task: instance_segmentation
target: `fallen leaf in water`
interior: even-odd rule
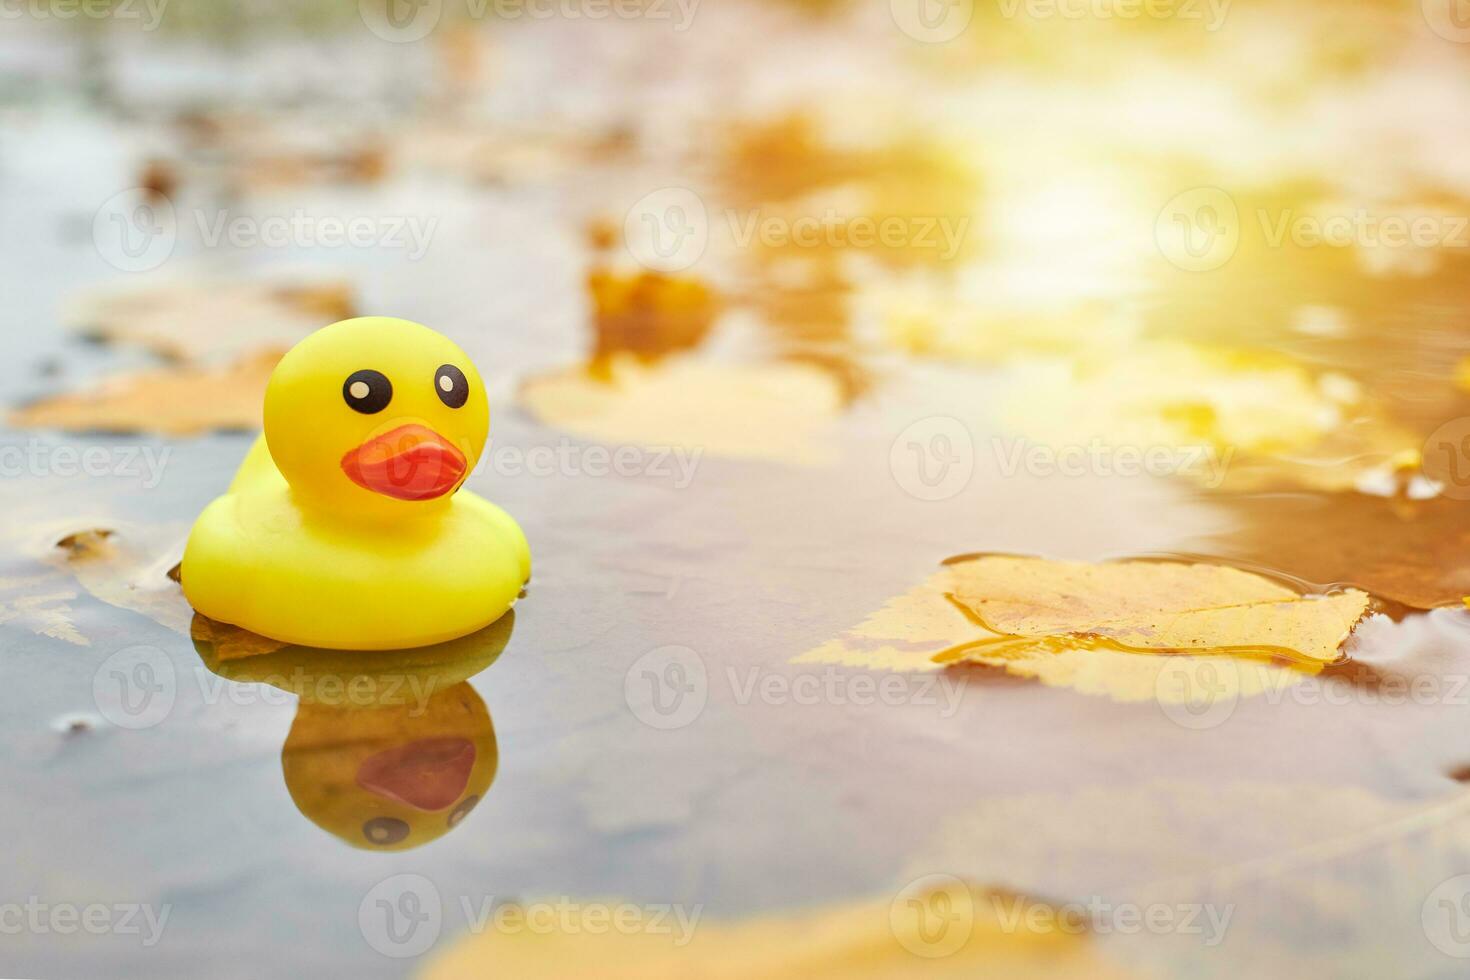
[[[1333,374],[1316,376],[1292,360],[1271,352],[1198,347],[1180,342],[1137,343],[1121,353],[1088,361],[1034,360],[1013,365],[1007,375],[1010,392],[1003,413],[1006,426],[1026,439],[1060,450],[1112,449],[1098,465],[1121,475],[1184,475],[1211,488],[1254,489],[1273,486],[1380,492],[1379,485],[1398,468],[1415,465],[1421,438],[1386,419],[1349,378]],[[1124,472],[1123,448],[1136,457]]]
[[[189,627],[189,633],[197,648],[208,648],[214,660],[222,663],[265,655],[286,648],[288,644],[252,632],[237,626],[213,620],[194,612]]]
[[[91,642],[74,626],[72,609],[69,602],[79,595],[62,576],[52,573],[0,578],[0,625],[12,624],[40,635],[64,641],[79,646],[88,646]]]
[[[176,283],[141,289],[105,289],[82,295],[67,311],[67,319],[80,334],[103,341],[137,345],[174,360],[234,359],[268,350],[285,350],[321,326],[355,315],[351,286],[342,281],[305,282],[230,281]]]
[[[1443,497],[1420,500],[1395,499],[1354,493],[1226,495],[1216,498],[1238,521],[1234,530],[1209,541],[1207,548],[1241,560],[1264,563],[1287,574],[1315,583],[1348,584],[1411,607],[1424,609],[1457,604],[1470,590],[1470,524],[1466,502]]]
[[[248,356],[228,365],[216,367],[196,365],[163,368],[107,378],[88,391],[64,394],[42,399],[10,413],[10,423],[16,427],[59,429],[77,432],[131,433],[150,432],[173,436],[188,436],[210,431],[259,429],[265,386],[281,354],[280,350]]]
[[[797,662],[831,663],[891,670],[933,670],[946,665],[978,664],[1121,701],[1157,700],[1183,703],[1226,696],[1249,696],[1295,683],[1335,659],[1340,646],[1367,608],[1368,596],[1356,590],[1325,597],[1304,597],[1265,578],[1224,566],[1173,562],[1129,561],[1095,564],[1003,556],[981,556],[951,563],[910,592],[889,602],[857,627],[797,658]],[[1228,690],[1164,683],[1182,668],[1194,675],[1204,672]]]
[[[600,360],[621,351],[649,359],[697,347],[708,334],[718,310],[718,302],[711,289],[696,279],[672,277],[650,272],[629,276],[598,269],[588,276],[588,288],[593,303],[595,340],[594,358]]]
[[[879,326],[884,341],[910,355],[984,364],[1003,364],[1038,355],[1060,357],[1085,362],[1107,354],[1126,350],[1139,341],[1142,325],[1139,317],[1092,304],[1069,305],[1057,310],[1009,308],[1004,297],[995,296],[995,283],[971,268],[951,280],[923,272],[864,284],[857,302]]]
[[[1312,445],[1342,422],[1338,405],[1301,366],[1277,354],[1201,348],[1179,343],[1136,344],[1128,354],[1092,362],[1030,362],[1016,366],[1006,413],[1009,426],[1031,438],[1055,445],[1085,445],[1094,438],[1109,446],[1164,447],[1205,446],[1222,451],[1274,452]]]
[[[1119,978],[1131,975],[1103,958],[1085,926],[1045,903],[1003,891],[970,887],[951,877],[936,877],[932,884],[921,881],[889,898],[850,902],[730,922],[671,921],[662,928],[606,928],[592,924],[633,906],[617,901],[574,902],[573,917],[557,929],[495,928],[465,938],[429,964],[423,980],[456,980],[489,976],[560,977],[579,975],[646,980],[669,978],[894,978],[913,976],[963,977],[1021,980],[1028,978]],[[512,904],[495,913],[524,926],[527,909]]]
[[[172,630],[188,636],[192,612],[178,584],[168,574],[182,553],[187,527],[176,524],[146,525],[122,522],[112,528],[92,528],[68,534],[57,541],[50,559],[55,566],[72,575],[87,592],[109,605],[139,613]]]
[[[1369,596],[1356,590],[1309,599],[1284,586],[1257,575],[1227,566],[1156,561],[1122,561],[1097,564],[1005,556],[983,556],[953,563],[952,598],[984,628],[1005,637],[1005,644],[1017,639],[1073,640],[1082,636],[1125,651],[1176,653],[1236,653],[1330,662],[1368,607]]]
[[[180,118],[182,132],[208,158],[211,171],[234,193],[268,192],[308,184],[372,183],[382,178],[387,168],[387,156],[380,136],[352,120],[294,116],[286,113],[262,114],[245,109],[195,111]]]
[[[676,358],[648,366],[629,356],[611,357],[600,371],[573,369],[529,380],[520,388],[520,403],[543,423],[601,443],[681,448],[721,456],[765,459],[796,463],[817,463],[829,459],[832,449],[823,446],[818,435],[844,409],[843,381],[815,365],[796,362],[735,365]]]

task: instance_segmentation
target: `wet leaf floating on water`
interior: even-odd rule
[[[820,441],[821,432],[845,407],[845,387],[840,377],[809,363],[723,364],[683,358],[647,365],[628,355],[609,358],[599,370],[577,368],[531,379],[520,388],[520,403],[543,423],[596,442],[682,448],[691,453],[814,464],[827,461],[834,450]]]
[[[554,930],[490,929],[467,937],[430,962],[421,980],[465,980],[487,976],[546,977],[594,975],[612,980],[657,980],[661,978],[836,978],[959,977],[1001,980],[1117,980],[1134,975],[1104,958],[1084,924],[1045,903],[1004,891],[967,886],[954,879],[938,879],[931,888],[922,882],[888,896],[730,922],[691,921],[692,909],[685,908],[687,929],[671,914],[664,929],[609,929],[590,925],[592,915],[614,915],[625,903],[592,901],[574,904],[589,915],[588,927],[578,921]],[[935,928],[942,916],[950,928]]]
[[[319,327],[356,315],[350,284],[337,281],[243,281],[175,283],[143,289],[101,289],[80,296],[66,313],[76,332],[102,341],[140,346],[173,360],[230,360],[271,350],[285,350]]]
[[[1273,352],[1200,347],[1178,342],[1135,343],[1125,351],[1092,361],[1034,360],[1013,365],[1005,411],[1006,426],[1029,441],[1056,447],[1126,447],[1139,454],[1174,453],[1161,472],[1189,477],[1209,488],[1255,489],[1268,486],[1377,492],[1377,486],[1399,466],[1415,464],[1422,439],[1385,418],[1350,378],[1334,374],[1314,375],[1298,363]]]
[[[55,553],[49,557],[56,566],[73,576],[88,593],[112,606],[136,612],[178,633],[188,635],[192,612],[177,583],[168,573],[181,556],[188,528],[181,524],[145,525],[126,523],[112,528],[94,528],[68,534],[56,542]]]
[[[599,269],[588,276],[588,289],[593,304],[594,358],[597,362],[623,351],[650,360],[675,352],[693,349],[701,344],[709,332],[719,309],[718,299],[710,288],[697,279],[673,277],[650,272],[629,276]]]
[[[891,670],[926,670],[966,663],[1002,668],[1010,673],[1122,701],[1165,700],[1187,702],[1201,693],[1187,684],[1168,684],[1165,671],[1183,670],[1226,686],[1228,694],[1248,696],[1295,683],[1336,659],[1340,647],[1368,608],[1369,596],[1355,590],[1328,596],[1305,597],[1266,578],[1225,566],[1177,562],[1125,561],[1095,564],[1006,556],[982,556],[953,562],[908,593],[893,600],[855,628],[798,658],[798,662],[832,663]],[[1176,664],[1176,655],[1189,655],[1188,663]]]
[[[63,576],[50,571],[39,574],[0,578],[0,625],[13,625],[31,632],[79,646],[89,646],[90,642],[75,626],[70,602],[79,594]]]
[[[41,399],[10,413],[10,424],[23,428],[56,429],[77,432],[156,433],[168,436],[189,436],[209,432],[259,429],[266,382],[282,354],[281,350],[250,355],[221,367],[194,365],[169,367],[112,377],[86,390]]]
[[[953,564],[953,599],[989,631],[1016,638],[1066,640],[1084,637],[1129,651],[1172,653],[1238,653],[1329,663],[1337,659],[1340,646],[1367,610],[1369,596],[1356,590],[1311,599],[1260,576],[1227,566],[1156,561],[1122,561],[1097,564],[1004,556],[983,556]]]

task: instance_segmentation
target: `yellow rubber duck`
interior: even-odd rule
[[[311,334],[284,355],[267,383],[263,431],[225,494],[205,508],[191,531],[180,571],[185,597],[203,615],[286,643],[351,650],[399,649],[438,643],[477,631],[503,615],[513,605],[530,573],[529,547],[515,520],[493,504],[460,488],[480,457],[489,431],[488,396],[474,365],[458,346],[426,326],[395,318],[369,317],[341,321]]]

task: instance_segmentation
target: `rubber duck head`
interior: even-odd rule
[[[380,512],[441,506],[476,466],[489,432],[488,401],[478,372],[464,351],[441,334],[417,323],[388,317],[362,317],[334,323],[305,338],[283,357],[268,382],[264,406],[264,431],[271,458],[296,495],[339,512]]]

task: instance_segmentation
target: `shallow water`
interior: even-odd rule
[[[12,842],[0,902],[139,904],[170,910],[160,938],[31,927],[3,940],[5,974],[141,976],[408,976],[474,926],[484,903],[553,897],[700,907],[712,920],[894,893],[920,874],[943,873],[1057,902],[1192,903],[1233,910],[1223,941],[1206,947],[1197,933],[1097,935],[1109,960],[1164,976],[1454,976],[1442,926],[1427,919],[1437,885],[1470,870],[1464,682],[1470,658],[1465,504],[1452,494],[1415,501],[1395,470],[1387,497],[1284,480],[1273,461],[1312,452],[1269,448],[1228,471],[1267,478],[1209,489],[1184,476],[1046,472],[1010,463],[1015,439],[1087,445],[1091,432],[1058,428],[1144,410],[1040,412],[1027,399],[1075,355],[1068,392],[1156,340],[1276,353],[1366,392],[1336,428],[1387,418],[1420,444],[1441,423],[1470,412],[1452,373],[1469,349],[1464,252],[1447,245],[1386,273],[1352,249],[1272,247],[1250,233],[1226,266],[1192,273],[1160,257],[1153,218],[1176,189],[1227,183],[1242,214],[1310,211],[1336,195],[1463,212],[1470,178],[1445,159],[1467,62],[1407,16],[1340,41],[1367,65],[1243,70],[1272,15],[1245,6],[1187,73],[1201,38],[1135,49],[1129,35],[1066,43],[1100,61],[1061,66],[1005,30],[966,55],[933,56],[862,14],[828,21],[752,5],[740,16],[708,10],[679,45],[644,25],[541,24],[491,31],[479,75],[454,87],[413,62],[399,92],[375,73],[397,48],[312,45],[202,61],[188,41],[117,41],[109,102],[87,105],[68,83],[8,108],[0,148],[0,280],[6,300],[0,378],[12,406],[156,363],[135,344],[88,345],[63,330],[62,305],[93,286],[308,269],[349,279],[361,310],[406,315],[451,335],[476,359],[491,391],[493,452],[467,485],[515,515],[531,540],[536,571],[513,619],[440,658],[354,660],[291,649],[225,662],[165,577],[194,515],[225,487],[253,435],[221,432],[180,439],[6,430],[3,441],[44,462],[7,476],[0,730],[12,805],[0,809],[0,832]],[[976,551],[1085,561],[1184,553],[1260,569],[1318,592],[1356,585],[1376,600],[1338,665],[1287,693],[1239,699],[1224,718],[1046,686],[980,667],[909,676],[879,696],[861,669],[792,663],[925,579],[948,557]],[[588,437],[584,419],[552,425],[516,399],[522,384],[580,366],[593,344],[586,272],[629,261],[586,229],[664,187],[696,187],[711,217],[710,249],[690,270],[723,296],[714,325],[688,347],[717,365],[807,364],[841,398],[768,459],[716,431],[684,458],[643,453],[634,475],[593,475],[586,445],[641,445],[646,431]],[[392,249],[210,248],[187,229],[161,270],[120,274],[93,241],[93,214],[152,155],[182,161],[180,201],[203,213],[396,213],[440,220],[421,260]],[[175,114],[198,103],[258,112],[298,138],[328,125],[385,142],[396,164],[381,181],[307,178],[265,189],[228,172],[234,150],[193,146]],[[956,268],[919,249],[740,247],[743,218],[817,214],[859,187],[858,213],[972,217],[976,227]],[[455,797],[412,823],[409,850],[376,849],[365,826],[384,805],[348,774],[364,757],[430,771],[420,788]],[[423,875],[443,901],[437,942],[423,955],[394,958],[360,911],[395,874]],[[971,315],[988,348],[896,342],[879,311],[913,297]],[[161,473],[69,474],[60,446],[162,460]],[[311,66],[342,49],[370,95],[350,111]],[[698,408],[760,424],[771,400],[735,384]],[[102,527],[112,558],[90,567],[57,542]],[[436,140],[462,129],[493,147],[468,167]],[[807,146],[778,122],[795,110],[836,129]],[[208,350],[250,349],[249,335],[199,322]],[[1310,47],[1313,4],[1274,26]],[[1180,90],[1151,99],[1135,92],[1128,67]],[[973,468],[960,489],[945,496],[946,463]],[[1352,124],[1338,114],[1344,89],[1361,99]],[[561,455],[543,476],[512,462]],[[1398,92],[1414,92],[1415,117],[1398,119]],[[1248,388],[1234,399],[1253,406],[1278,392]],[[449,56],[415,47],[426,66]]]

